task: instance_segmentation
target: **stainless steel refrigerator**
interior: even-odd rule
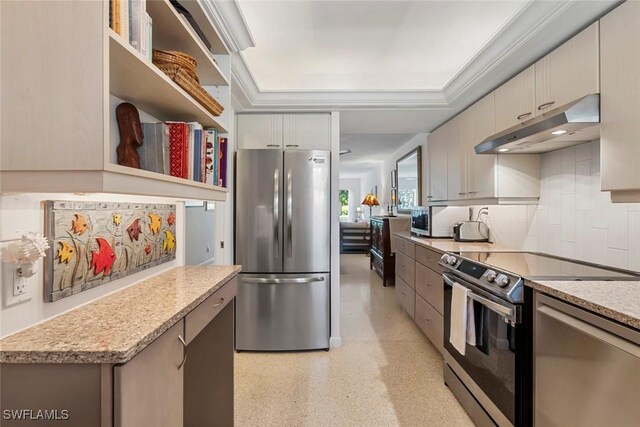
[[[289,151],[256,149],[237,151],[236,182],[235,262],[242,265],[242,273],[239,277],[236,305],[236,350],[272,351],[329,349],[330,316],[330,151],[304,150]]]

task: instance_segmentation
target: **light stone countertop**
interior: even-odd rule
[[[430,248],[442,253],[448,252],[465,251],[516,251],[514,249],[500,245],[487,242],[458,242],[448,238],[429,238],[412,236],[409,231],[393,233],[394,235],[422,246]]]
[[[640,281],[543,281],[525,280],[525,284],[540,292],[560,299],[637,329],[640,329]]]
[[[203,301],[240,272],[241,266],[194,266],[178,267],[140,282],[0,340],[0,363],[102,363],[113,364],[127,362],[154,340],[171,327]]]

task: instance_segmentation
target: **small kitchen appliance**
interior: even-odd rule
[[[452,226],[458,222],[464,221],[469,219],[469,207],[428,206],[412,207],[411,229],[411,233],[418,236],[437,238],[450,238],[452,234]]]
[[[453,237],[455,241],[466,242],[489,242],[489,228],[487,224],[481,221],[462,221],[457,223],[453,227]]]

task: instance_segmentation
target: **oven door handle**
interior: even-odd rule
[[[468,297],[474,300],[493,311],[501,315],[510,319],[514,317],[514,310],[497,303],[479,295],[469,290]],[[448,285],[453,286],[454,282],[447,274],[443,274],[443,279]]]

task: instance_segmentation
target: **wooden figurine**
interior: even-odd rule
[[[117,154],[118,164],[126,166],[140,169],[140,157],[137,151],[137,147],[142,146],[144,137],[138,111],[136,107],[130,103],[125,102],[118,105],[115,110],[120,136],[120,142],[117,148]]]

